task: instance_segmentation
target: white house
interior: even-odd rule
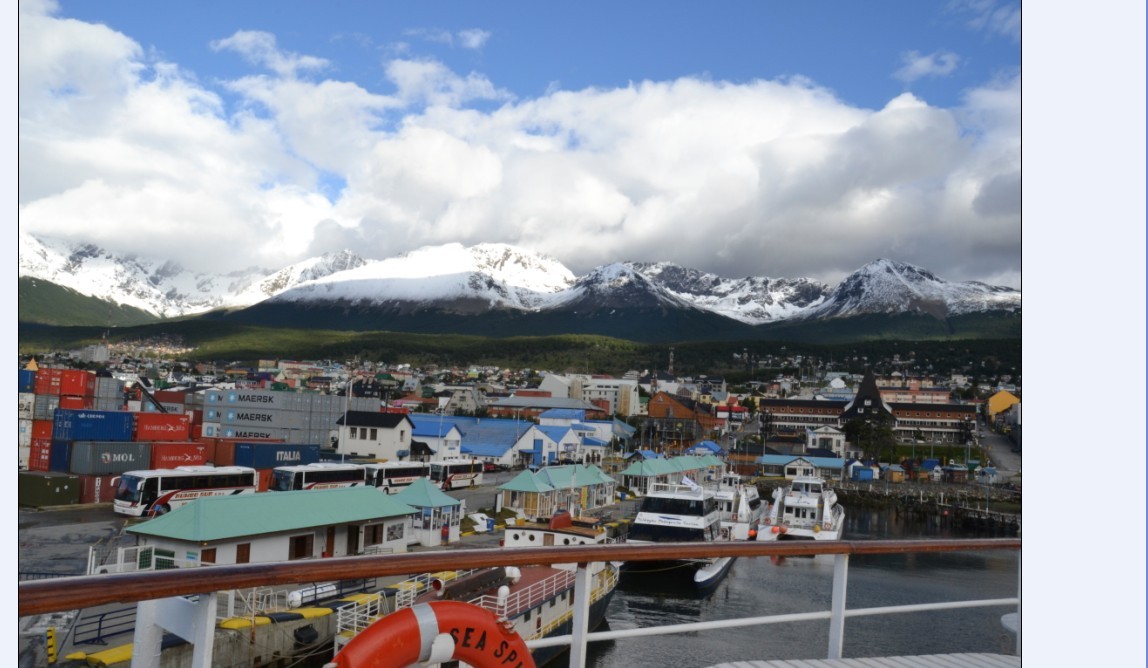
[[[140,544],[172,552],[175,562],[191,564],[231,564],[271,562],[359,555],[370,552],[406,552],[408,544],[415,541],[411,526],[416,509],[370,487],[354,487],[323,490],[247,494],[201,498],[168,513],[125,529],[138,537]]]
[[[385,413],[365,411],[349,411],[335,421],[338,428],[338,441],[336,449],[339,454],[387,460],[400,460],[409,458],[412,448],[414,425],[405,413]]]

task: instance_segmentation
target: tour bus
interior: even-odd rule
[[[113,504],[115,513],[133,516],[160,515],[200,497],[253,493],[259,489],[257,471],[251,467],[233,466],[220,467],[206,466],[181,466],[173,469],[140,470],[127,472],[118,477]]]
[[[286,491],[324,489],[365,485],[367,469],[362,465],[328,462],[320,462],[302,465],[281,466],[273,469],[269,491]]]
[[[430,464],[421,462],[396,461],[392,462],[374,463],[364,465],[367,470],[367,484],[372,484],[380,490],[388,494],[393,494],[405,488],[419,478],[429,478],[431,474]],[[436,487],[440,486],[435,482]]]
[[[464,487],[481,485],[483,481],[483,462],[476,459],[448,459],[430,462],[431,470],[430,479],[445,491]]]

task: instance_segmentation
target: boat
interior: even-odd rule
[[[758,532],[757,540],[762,541],[789,539],[835,540],[841,538],[845,520],[845,508],[838,503],[835,491],[827,485],[825,479],[815,476],[797,476],[786,486],[775,488],[773,495],[774,501],[764,521],[768,529]]]
[[[756,485],[745,481],[742,476],[732,472],[724,475],[715,493],[721,515],[721,530],[720,537],[724,540],[755,540],[765,516],[769,509],[769,504],[763,501]]]
[[[696,484],[687,477],[681,484],[663,483],[652,483],[648,493],[642,499],[637,513],[630,526],[626,539],[627,544],[675,542],[722,542],[722,521],[715,489]],[[663,586],[681,583],[689,584],[699,594],[709,593],[720,583],[734,562],[735,557],[680,559],[661,561],[627,562],[622,566],[623,581],[632,581],[655,575]]]
[[[388,616],[425,604],[432,606],[441,601],[461,601],[493,613],[500,629],[515,632],[524,641],[570,634],[573,628],[575,599],[574,592],[577,563],[486,568],[463,572],[449,571],[421,576],[393,586],[395,610],[380,616],[374,623],[386,625]],[[574,517],[568,512],[559,512],[547,522],[516,522],[506,526],[501,543],[503,548],[602,544],[612,542],[607,529],[597,518]],[[595,562],[588,565],[591,581],[588,627],[593,631],[605,621],[606,611],[619,580],[619,565],[611,562]],[[536,648],[531,653],[535,665],[542,666],[552,661],[568,650],[567,645]],[[335,642],[336,664],[340,653],[358,635],[339,628]],[[372,632],[370,625],[361,632]]]

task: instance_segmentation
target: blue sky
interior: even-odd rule
[[[273,268],[346,246],[374,259],[440,243],[504,242],[551,255],[578,273],[608,262],[666,260],[726,276],[810,277],[832,282],[879,256],[920,265],[947,279],[1020,286],[1020,3],[1001,0],[859,3],[534,3],[94,2],[21,0],[20,229],[50,237],[88,240],[114,250],[176,256],[186,267],[211,271],[255,265]],[[221,243],[244,253],[219,253]]]

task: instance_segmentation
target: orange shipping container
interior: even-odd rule
[[[61,395],[59,401],[59,408],[66,409],[80,410],[93,408],[91,396]]]
[[[257,492],[265,492],[269,490],[273,475],[273,469],[257,469],[258,488]]]
[[[237,442],[249,443],[253,442],[284,443],[285,439],[231,439],[212,437],[198,439],[198,442],[209,445],[208,461],[217,466],[232,466],[235,462],[235,446]]]
[[[134,441],[188,441],[190,437],[190,420],[186,414],[144,413],[135,414],[135,422]]]
[[[50,471],[50,464],[51,442],[51,438],[33,438],[30,445],[28,468],[33,471]]]
[[[38,395],[59,395],[62,378],[63,369],[41,369],[37,371],[34,386],[34,392]]]
[[[67,395],[87,397],[91,397],[95,395],[96,382],[96,377],[94,373],[83,370],[75,370],[69,369],[62,372],[60,384],[60,395]]]
[[[32,420],[32,430],[31,435],[33,439],[46,439],[51,441],[54,421],[49,419],[50,420]]]
[[[206,464],[209,460],[208,455],[208,446],[202,443],[192,442],[156,442],[152,444],[151,457],[151,469],[167,469],[179,466],[198,466]]]

